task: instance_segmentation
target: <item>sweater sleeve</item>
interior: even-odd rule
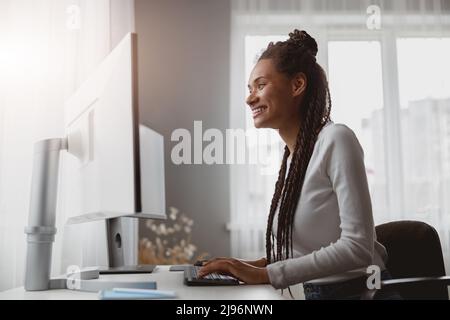
[[[292,258],[267,265],[268,274],[271,284],[276,288],[285,288],[290,285],[337,274],[371,265],[374,249],[374,225],[369,191],[363,158],[363,151],[354,133],[347,127],[343,125],[337,125],[332,129],[325,133],[321,146],[324,150],[324,163],[326,172],[329,177],[338,202],[339,210],[341,235],[337,241],[303,256],[296,258]]]

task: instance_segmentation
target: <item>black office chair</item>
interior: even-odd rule
[[[415,221],[395,221],[376,226],[376,232],[378,241],[386,247],[388,255],[387,268],[392,277],[392,280],[381,281],[381,289],[367,290],[361,299],[374,299],[376,294],[382,290],[387,290],[392,289],[396,291],[401,295],[403,299],[431,299],[448,300],[449,298],[447,287],[450,285],[450,277],[446,276],[444,262],[440,240],[436,230],[431,226],[423,222]]]

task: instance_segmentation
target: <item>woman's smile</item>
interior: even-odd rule
[[[251,108],[252,112],[253,119],[255,119],[262,114],[268,109],[268,107],[263,105],[264,106],[259,106]]]

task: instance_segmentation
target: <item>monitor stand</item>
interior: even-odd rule
[[[35,143],[34,149],[29,218],[28,225],[25,229],[27,236],[27,251],[25,269],[25,281],[24,286],[26,291],[36,291],[58,289],[68,289],[95,292],[108,289],[119,288],[156,289],[156,281],[127,281],[99,280],[99,272],[98,268],[81,270],[77,266],[70,272],[63,276],[51,279],[52,246],[55,239],[56,230],[55,226],[59,168],[60,152],[68,149],[68,141],[65,137],[42,140]],[[110,267],[124,267],[124,258],[122,246],[122,231],[120,219],[114,219],[108,223],[111,242],[115,244],[109,247],[110,253],[109,258]],[[143,268],[135,267],[135,271]]]
[[[124,237],[122,237],[124,229],[123,220],[119,218],[106,219],[107,244],[108,248],[108,268],[100,268],[100,274],[124,274],[147,273],[151,273],[154,269],[156,265],[137,264],[139,265],[125,265],[124,252],[124,248],[127,248],[123,244]]]

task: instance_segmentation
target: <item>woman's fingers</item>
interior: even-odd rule
[[[249,264],[236,259],[230,258],[217,258],[208,262],[208,264],[200,268],[199,273],[199,277],[203,277],[209,274],[214,272],[231,276],[243,282],[250,284],[269,283],[265,268],[261,268],[253,266]]]
[[[224,257],[218,257],[216,258],[204,261],[203,262],[203,266],[205,266],[215,261],[217,261],[228,260],[232,258]]]
[[[215,259],[209,261],[200,268],[199,273],[199,277],[202,277],[208,274],[218,271],[220,267],[221,266],[216,263],[221,260],[217,260]]]
[[[212,260],[211,260],[206,264],[205,264],[200,268],[199,272],[199,276],[202,277],[208,274],[215,272],[219,273],[233,276],[232,263],[232,261],[228,258],[217,258]]]

